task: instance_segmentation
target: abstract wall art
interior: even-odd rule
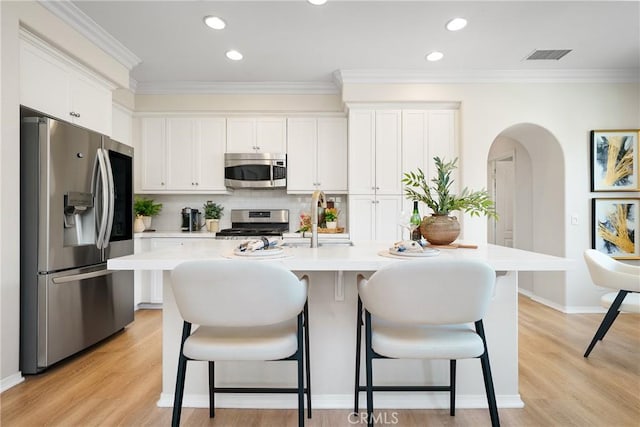
[[[591,130],[591,191],[635,191],[640,189],[640,182],[638,178],[638,153],[640,130]]]
[[[640,243],[637,236],[640,225],[639,211],[640,207],[640,199],[630,198],[593,198],[592,203],[593,226],[592,235],[592,247],[597,250],[617,259],[640,259]]]

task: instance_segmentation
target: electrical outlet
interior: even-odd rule
[[[578,216],[574,214],[570,216],[571,225],[579,225]]]

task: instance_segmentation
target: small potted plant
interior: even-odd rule
[[[324,218],[326,223],[326,227],[329,229],[333,229],[337,228],[338,210],[335,208],[326,208],[324,212]]]
[[[163,205],[159,203],[154,203],[154,200],[149,198],[140,197],[136,196],[134,200],[134,210],[136,217],[141,217],[144,225],[144,229],[150,229],[151,225],[151,221],[152,217],[157,215],[161,210]]]
[[[434,212],[430,217],[424,216],[420,226],[420,231],[427,241],[435,245],[448,245],[456,239],[460,232],[460,226],[456,216],[450,216],[450,211],[463,211],[475,216],[485,215],[491,217],[496,217],[495,207],[486,190],[474,191],[464,188],[459,195],[451,194],[450,188],[454,180],[451,177],[452,171],[456,169],[457,158],[449,163],[438,157],[434,157],[437,172],[437,176],[430,180],[434,185],[430,188],[421,168],[414,172],[405,173],[402,182],[406,185],[405,194],[408,199],[422,201]]]
[[[207,201],[203,206],[205,218],[206,227],[209,232],[217,232],[219,229],[219,220],[223,214],[222,212],[224,207],[211,201]]]

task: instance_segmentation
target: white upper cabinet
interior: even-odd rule
[[[141,118],[141,132],[141,181],[140,190],[148,192],[154,191],[178,193],[205,192],[211,193],[227,191],[224,182],[225,118]]]
[[[282,117],[261,117],[257,118],[245,117],[227,118],[227,130],[226,151],[232,153],[249,153],[253,152],[268,153],[286,153],[286,118]]]
[[[166,138],[165,119],[161,118],[142,118],[140,121],[140,146],[136,153],[136,158],[140,159],[139,163],[140,175],[140,191],[163,191],[167,189],[166,182]]]
[[[457,157],[456,138],[456,110],[403,110],[402,117],[403,159],[402,166],[403,172],[414,171],[418,168],[422,169],[428,177],[433,177],[435,173],[433,158],[437,156],[450,161]]]
[[[107,135],[111,135],[112,105],[112,88],[107,83],[79,65],[49,47],[45,43],[26,33],[21,31],[20,50],[20,104],[52,116]]]
[[[328,193],[338,194],[347,192],[347,124],[345,118],[289,118],[287,124],[287,193],[308,193],[318,189]]]
[[[401,110],[351,110],[349,116],[349,194],[377,194],[396,195],[401,194],[401,149]]]
[[[457,110],[403,110],[402,115],[403,156],[402,167],[402,172],[416,171],[419,167],[429,179],[434,177],[436,173],[433,158],[437,156],[447,161],[451,161],[458,156],[456,127],[457,129]],[[454,182],[452,186],[452,191],[457,191],[458,179],[458,169],[453,172]],[[426,214],[426,206],[424,213],[421,208],[421,213]]]

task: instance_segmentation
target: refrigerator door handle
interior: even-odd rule
[[[76,275],[58,277],[51,279],[54,284],[60,284],[79,281],[97,277],[105,276],[113,273],[115,271],[105,269],[86,273],[74,274]]]
[[[107,226],[109,203],[108,179],[107,170],[102,149],[97,149],[97,155],[99,172],[99,176],[96,182],[96,192],[100,189],[98,197],[102,196],[102,204],[100,213],[97,210],[97,215],[100,215],[100,219],[98,229],[98,235],[96,241],[96,245],[98,249],[104,249],[104,242]]]
[[[108,151],[105,149],[101,149],[103,153],[103,158],[105,163],[107,175],[107,193],[108,197],[107,214],[107,221],[105,233],[103,239],[103,248],[108,247],[110,240],[113,223],[115,207],[115,188],[111,163],[109,157]]]

